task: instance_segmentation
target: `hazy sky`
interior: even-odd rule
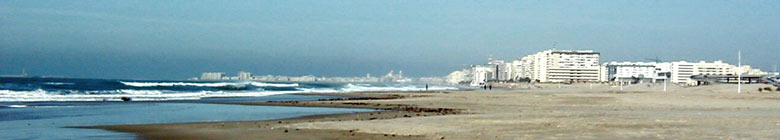
[[[408,76],[442,76],[471,64],[483,64],[491,54],[498,59],[513,59],[551,48],[556,41],[559,49],[590,49],[601,52],[603,61],[645,61],[644,58],[658,58],[669,61],[723,60],[735,65],[737,50],[743,51],[743,63],[772,72],[778,61],[779,13],[778,0],[695,0],[557,1],[505,1],[497,2],[413,0],[403,1],[290,0],[268,1],[248,0],[212,1],[190,0],[64,0],[58,1],[32,0],[2,0],[0,4],[0,74],[17,74],[24,68],[33,75],[64,75],[73,77],[154,79],[181,79],[198,76],[204,71],[222,71],[234,76],[236,71],[245,70],[256,74],[342,76],[382,75],[391,70],[402,70]]]

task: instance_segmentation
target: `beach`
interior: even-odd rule
[[[743,85],[742,93],[738,94],[736,85],[713,85],[690,87],[669,86],[665,93],[661,84],[641,84],[624,86],[622,91],[618,86],[581,84],[567,85],[545,84],[541,85],[517,85],[510,89],[458,91],[406,92],[368,92],[319,94],[315,93],[300,93],[305,95],[344,96],[341,99],[310,101],[225,103],[246,105],[354,108],[376,109],[381,112],[369,112],[310,116],[277,120],[185,123],[137,125],[91,126],[78,128],[90,128],[135,133],[145,139],[777,139],[780,125],[778,111],[778,92],[759,92],[757,88],[772,87],[768,85]]]

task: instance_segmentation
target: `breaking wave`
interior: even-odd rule
[[[55,91],[47,91],[42,89],[27,91],[0,90],[0,102],[27,102],[50,101],[122,101],[123,97],[131,98],[134,101],[155,101],[178,100],[196,100],[204,98],[223,97],[254,97],[294,93],[331,93],[354,92],[389,91],[418,91],[425,90],[424,86],[401,85],[385,86],[373,86],[369,84],[347,84],[339,88],[295,88],[295,90],[283,91],[250,90],[246,91],[193,91],[189,92],[185,91],[161,90],[143,90],[127,89],[111,90],[89,91],[77,91],[73,90]],[[430,86],[428,90],[455,90],[458,88],[452,87]],[[278,85],[256,85],[259,86],[277,86],[288,87],[299,86],[296,84],[280,84]],[[161,85],[172,85],[170,84],[158,84]],[[252,83],[253,85],[258,83]]]
[[[236,92],[214,91],[181,92],[158,90],[125,90],[103,91],[88,91],[84,92],[68,91],[47,91],[38,89],[40,90],[28,91],[0,90],[0,102],[28,102],[51,101],[122,101],[123,97],[131,98],[134,101],[155,101],[178,100],[197,100],[202,98],[215,97],[253,97],[302,92],[300,91],[256,91]]]
[[[211,87],[220,87],[229,86],[240,85],[236,83],[199,83],[179,82],[130,82],[120,81],[120,83],[121,83],[128,86],[141,87],[148,87],[169,86],[192,86]]]
[[[60,82],[47,82],[43,84],[50,85],[74,85],[75,83]]]
[[[8,105],[4,107],[15,108],[24,108],[29,106],[26,105]]]
[[[139,81],[95,79],[38,79],[34,81],[23,79],[9,79],[0,84],[0,102],[36,102],[59,101],[120,101],[129,98],[133,101],[155,101],[178,100],[198,100],[203,98],[222,97],[253,97],[294,93],[335,93],[358,92],[391,91],[419,91],[426,90],[425,85],[375,83],[367,84],[310,83],[286,83],[243,81],[227,81],[217,82],[195,81]],[[457,87],[429,86],[427,90],[457,90]],[[12,108],[35,107],[40,106],[8,106],[20,104],[9,104],[5,105],[0,104],[0,108]]]
[[[299,85],[298,83],[286,84],[269,83],[257,82],[251,82],[250,84],[254,86],[263,87],[298,87]]]

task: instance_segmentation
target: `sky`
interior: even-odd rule
[[[225,72],[232,76],[239,71],[247,71],[259,75],[363,76],[368,73],[375,76],[385,74],[391,70],[403,70],[406,76],[442,76],[473,64],[484,64],[490,55],[497,59],[511,60],[551,48],[590,50],[601,52],[601,61],[649,61],[644,58],[658,58],[665,61],[708,61],[721,60],[736,65],[738,51],[743,52],[743,63],[768,71],[774,71],[778,63],[780,25],[778,1],[774,0],[615,0],[605,1],[555,0],[500,1],[386,0],[234,0],[228,1],[202,0],[4,0],[0,2],[0,74],[20,74],[23,68],[32,75],[59,75],[84,78],[157,79],[182,79],[199,76],[203,72]]]

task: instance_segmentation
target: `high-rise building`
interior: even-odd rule
[[[510,80],[515,81],[517,81],[524,78],[523,67],[522,68],[523,62],[521,59],[517,59],[508,64],[510,68],[508,75],[509,73]]]
[[[506,81],[511,80],[512,72],[513,68],[512,67],[512,63],[508,63],[502,60],[491,60],[488,62],[488,66],[493,68],[494,69],[491,77],[488,77],[488,80],[502,81]]]
[[[492,80],[494,76],[495,66],[491,65],[474,65],[476,66],[472,66],[471,72],[472,71],[471,86],[478,86],[483,85]]]
[[[242,71],[238,72],[238,80],[252,80],[252,74],[248,72],[247,72]]]
[[[524,73],[526,73],[528,78],[535,81],[544,82],[564,82],[587,81],[600,81],[600,72],[601,68],[599,63],[600,59],[600,53],[589,50],[578,50],[574,51],[568,50],[547,50],[521,58],[521,61],[525,61],[523,67]]]

